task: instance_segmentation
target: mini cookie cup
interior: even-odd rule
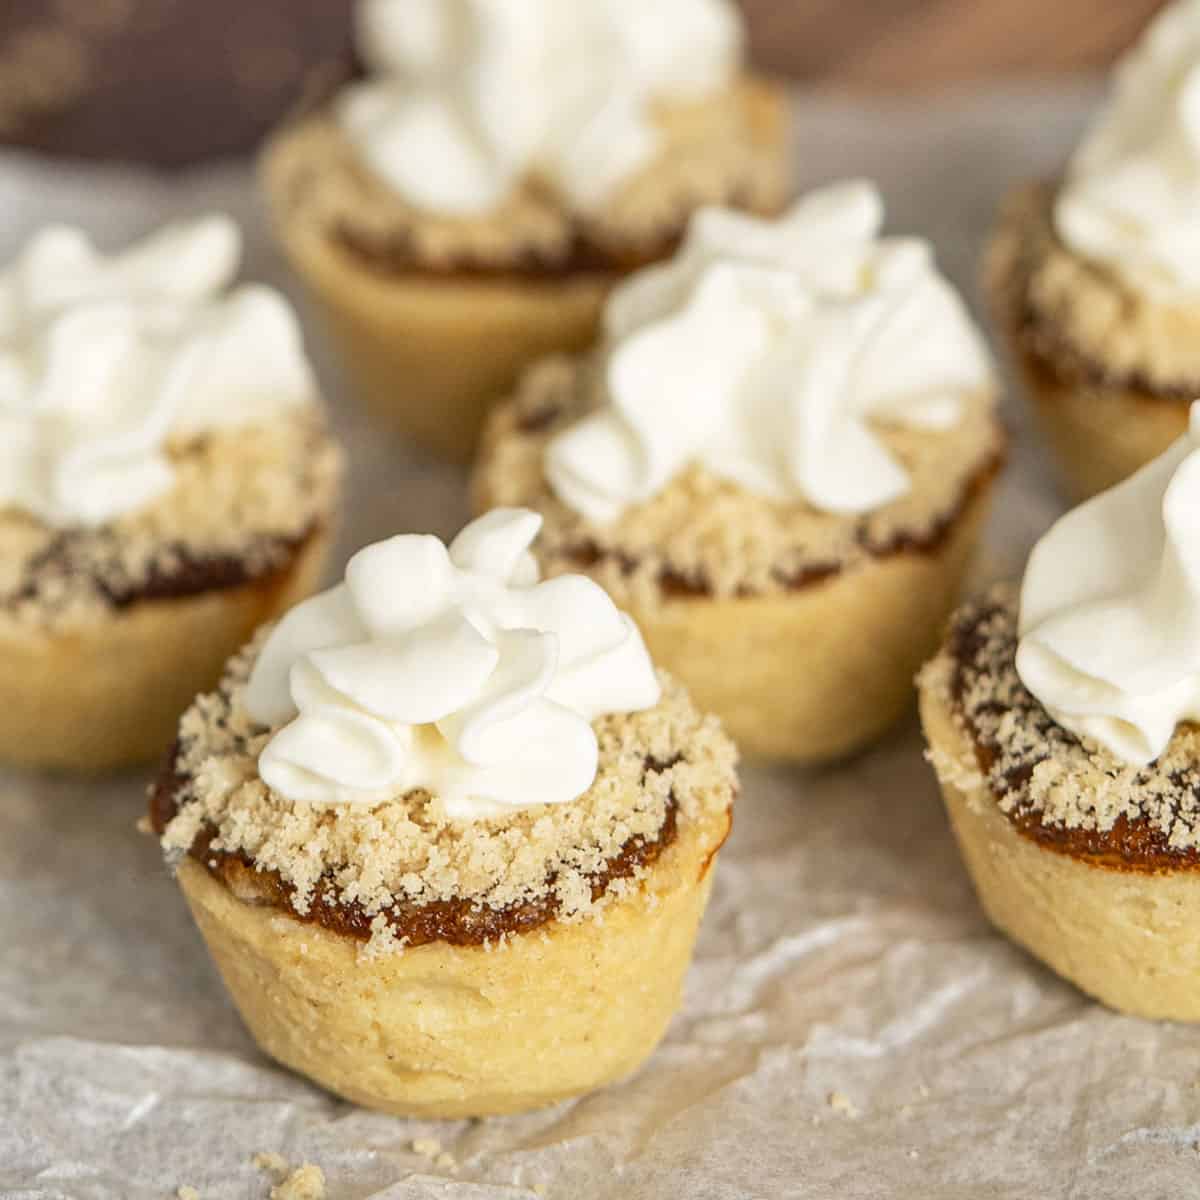
[[[952,828],[982,906],[994,925],[1065,979],[1110,1007],[1138,1017],[1200,1021],[1200,938],[1195,917],[1200,910],[1200,856],[1195,849],[1171,844],[1170,833],[1143,815],[1096,821],[1106,806],[1105,791],[1135,785],[1135,771],[1121,769],[1104,751],[1085,755],[1072,735],[1058,729],[1035,701],[1017,686],[1011,694],[1022,698],[1009,708],[1003,701],[980,708],[1001,723],[1001,738],[1036,750],[1041,765],[1022,765],[1006,775],[1015,793],[1042,774],[1060,794],[1076,793],[1089,810],[1072,827],[1030,808],[1022,801],[1008,802],[996,788],[995,748],[983,744],[964,713],[962,695],[963,640],[995,606],[967,607],[956,619],[949,642],[923,670],[919,682],[921,719]],[[1195,728],[1181,727],[1170,752],[1194,763],[1198,743]],[[1008,655],[1015,649],[1015,609],[1011,597],[1000,600],[1000,621],[1008,623]]]
[[[699,717],[677,685],[669,684],[656,710],[599,720],[600,764],[594,787],[579,800],[502,818],[476,835],[476,825],[430,816],[429,796],[398,797],[380,810],[312,810],[283,801],[256,778],[254,752],[265,736],[252,729],[234,752],[211,745],[239,728],[238,710],[216,697],[201,698],[181,723],[181,740],[151,799],[151,824],[177,862],[177,879],[231,996],[263,1053],[351,1102],[399,1115],[432,1118],[480,1117],[522,1111],[580,1095],[630,1075],[652,1053],[680,1002],[681,987],[712,884],[715,858],[729,832],[736,785],[733,748],[713,721]],[[497,887],[510,889],[524,859],[537,858],[547,826],[568,831],[559,868],[534,869],[538,892],[494,906],[455,875],[452,897],[411,901],[412,874],[425,870],[385,843],[389,830],[425,839],[413,823],[433,822],[427,843],[440,867],[469,874],[499,846],[506,861],[483,869]],[[345,890],[339,881],[356,869],[370,887],[380,884],[374,865],[323,864],[304,906],[267,850],[273,834],[315,820],[324,832],[319,838],[295,835],[302,856],[318,844],[351,847],[350,854],[405,858],[386,908],[364,905],[357,882]],[[577,836],[597,820],[621,847],[612,858]],[[266,823],[253,837],[262,857],[230,845],[248,828]],[[205,799],[206,781],[237,779],[232,797],[218,790]],[[460,839],[469,852],[459,856],[446,839]],[[656,755],[677,739],[677,749],[664,759]]]

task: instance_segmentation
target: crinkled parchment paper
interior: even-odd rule
[[[635,1079],[595,1096],[520,1118],[438,1125],[378,1117],[337,1101],[261,1058],[242,1028],[151,840],[135,834],[146,775],[83,784],[0,772],[0,1195],[16,1200],[159,1200],[190,1184],[204,1200],[265,1199],[271,1181],[250,1160],[260,1150],[323,1167],[330,1200],[521,1197],[723,1200],[730,1197],[986,1197],[1173,1198],[1200,1194],[1200,1030],[1123,1018],[1100,1009],[988,929],[958,861],[913,719],[869,755],[829,772],[747,770],[733,838],[724,853],[681,1012],[661,1049]],[[946,268],[973,297],[979,241],[1006,183],[1053,169],[1071,143],[1096,92],[1085,87],[857,107],[803,99],[797,133],[805,185],[860,172],[878,177],[888,198],[890,228],[931,236]],[[94,168],[64,168],[0,157],[0,262],[35,225],[54,218],[81,222],[111,244],[171,215],[223,206],[247,224],[250,276],[286,279],[264,233],[248,170],[237,168],[166,180]],[[367,541],[410,528],[450,534],[465,517],[461,475],[379,435],[356,415],[313,334],[325,382],[355,462],[341,556]],[[1017,404],[1008,404],[1009,422],[1020,440],[993,525],[984,570],[1015,574],[1031,541],[1060,507]],[[411,1143],[436,1136],[458,1165],[440,1168]]]

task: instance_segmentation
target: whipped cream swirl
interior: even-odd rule
[[[1143,766],[1164,751],[1178,722],[1200,718],[1200,403],[1192,405],[1189,431],[1157,459],[1125,481],[1064,515],[1034,547],[1023,582],[1016,667],[1022,680],[1060,726],[1100,743],[1125,762]]]
[[[228,292],[240,258],[240,233],[229,217],[213,216],[166,228],[121,253],[106,258],[78,230],[53,226],[36,235],[0,277],[0,508],[19,507],[55,527],[100,525],[148,505],[172,487],[173,472],[166,449],[170,439],[259,423],[288,408],[313,401],[317,392],[294,314],[281,294],[262,286],[246,286]]]
[[[1056,205],[1055,220],[1060,237],[1077,253],[1107,265],[1134,287],[1157,300],[1169,303],[1194,303],[1200,300],[1200,0],[1176,0],[1151,23],[1137,44],[1117,65],[1113,94],[1073,156]]]
[[[909,475],[872,431],[871,422],[934,430],[948,429],[960,420],[964,396],[994,386],[988,354],[959,297],[936,270],[929,245],[913,238],[881,238],[882,200],[869,182],[845,182],[811,193],[775,223],[720,209],[704,209],[693,218],[685,244],[672,262],[645,269],[616,290],[607,307],[606,404],[552,440],[546,455],[546,476],[562,501],[588,519],[607,524],[629,507],[650,499],[690,462],[776,502],[803,501],[832,513],[861,513],[884,505],[908,491]]]
[[[732,0],[495,0],[362,0],[358,10],[358,45],[372,75],[345,90],[336,103],[336,116],[371,168],[412,205],[455,215],[483,214],[499,206],[526,176],[535,176],[585,211],[602,203],[613,190],[653,158],[661,146],[652,111],[656,102],[698,99],[726,85],[740,62],[744,31]]]
[[[277,729],[261,753],[258,772],[269,787],[291,800],[315,804],[374,804],[417,788],[440,797],[451,819],[471,820],[529,806],[570,802],[592,786],[599,752],[591,721],[604,714],[642,710],[659,702],[660,686],[638,630],[596,583],[575,574],[540,582],[530,548],[542,518],[526,509],[496,509],[464,528],[448,549],[434,536],[404,535],[367,547],[350,559],[343,583],[291,610],[268,637],[243,695],[249,717]]]

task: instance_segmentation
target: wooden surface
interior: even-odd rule
[[[248,150],[293,106],[349,61],[351,0],[0,0],[0,141],[61,153],[176,164]],[[756,61],[814,84],[847,91],[928,90],[947,84],[1102,67],[1132,40],[1162,0],[745,0]]]
[[[1134,38],[1163,0],[742,0],[750,18],[756,59],[765,65],[825,86],[858,90],[901,89],[910,90],[986,78],[1047,75],[1104,66]]]

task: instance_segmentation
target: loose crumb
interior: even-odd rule
[[[176,1194],[177,1200],[201,1200],[200,1193],[193,1187],[186,1185],[178,1187]]]
[[[290,1165],[283,1156],[275,1152],[263,1151],[253,1155],[252,1164],[258,1169],[281,1175],[287,1174]]]
[[[859,1109],[848,1096],[841,1092],[836,1090],[828,1094],[827,1102],[829,1107],[834,1111],[851,1119],[857,1118],[859,1114]]]
[[[904,546],[935,540],[1003,455],[1004,435],[994,415],[994,397],[985,393],[965,395],[962,420],[946,431],[916,430],[876,423],[871,430],[910,474],[911,488],[906,494],[868,514],[824,513],[802,501],[780,503],[747,491],[694,464],[680,472],[653,498],[629,508],[610,524],[595,524],[560,501],[546,479],[544,461],[549,439],[606,401],[598,358],[577,359],[549,358],[525,374],[513,397],[492,413],[473,481],[474,507],[523,506],[539,510],[545,521],[534,550],[545,576],[583,570],[606,588],[621,607],[654,608],[677,586],[722,597],[786,593],[806,580],[857,566]]]
[[[434,1164],[438,1167],[447,1170],[453,1170],[458,1166],[457,1161],[453,1155],[448,1152],[442,1152],[435,1157]]]
[[[435,1158],[442,1150],[441,1144],[436,1138],[428,1137],[413,1139],[411,1146],[412,1152],[429,1159]]]
[[[305,1164],[290,1173],[283,1182],[271,1189],[270,1200],[325,1200],[325,1177],[321,1168],[312,1164]]]

